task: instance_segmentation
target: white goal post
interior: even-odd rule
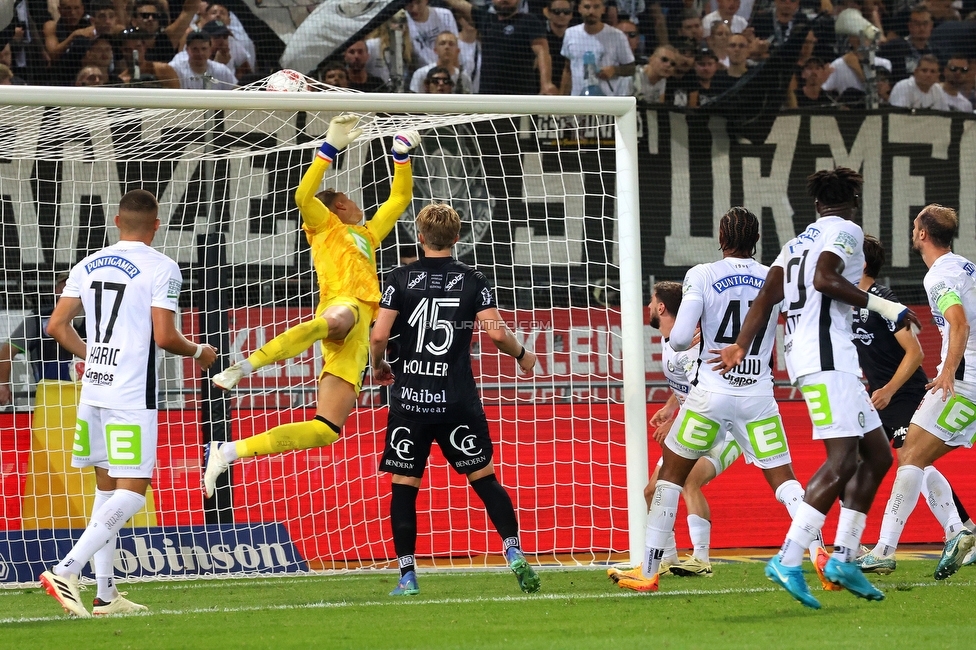
[[[282,281],[244,267],[248,257],[266,257],[268,270],[282,265],[278,219],[294,219],[291,197],[311,153],[322,140],[329,117],[342,111],[362,115],[365,135],[344,154],[348,159],[327,179],[339,188],[357,186],[363,177],[358,166],[376,166],[374,187],[357,196],[369,215],[375,207],[366,196],[380,196],[387,181],[378,145],[400,128],[416,128],[424,135],[437,132],[459,140],[489,133],[498,120],[514,123],[513,142],[522,137],[519,124],[536,124],[538,115],[564,118],[569,139],[558,129],[551,145],[567,158],[590,155],[582,143],[585,134],[602,160],[612,161],[614,186],[601,197],[591,197],[585,188],[593,186],[575,179],[586,171],[565,172],[567,181],[560,183],[560,170],[543,169],[548,164],[543,154],[525,157],[542,161],[525,167],[525,196],[516,197],[530,222],[551,219],[532,206],[538,193],[557,198],[565,193],[566,217],[579,221],[578,229],[558,236],[559,241],[526,235],[512,226],[504,232],[530,258],[542,250],[540,259],[562,260],[564,246],[611,248],[604,265],[618,267],[598,279],[596,271],[586,271],[582,279],[557,274],[542,274],[532,265],[489,253],[494,222],[482,224],[482,243],[472,241],[469,249],[473,266],[494,265],[502,279],[514,272],[508,267],[517,267],[532,277],[530,287],[498,280],[513,297],[507,312],[514,318],[537,318],[539,313],[556,314],[553,318],[567,320],[567,330],[548,334],[550,359],[566,353],[567,365],[578,364],[593,376],[589,380],[580,378],[586,371],[565,370],[576,377],[567,385],[544,377],[516,384],[514,369],[489,360],[481,362],[485,380],[501,405],[501,423],[530,436],[532,414],[542,413],[548,398],[555,405],[574,400],[578,396],[589,403],[604,401],[620,405],[625,439],[620,454],[626,465],[626,520],[613,528],[626,528],[626,545],[601,550],[628,554],[631,564],[639,564],[644,548],[646,505],[642,493],[648,477],[644,294],[640,242],[641,224],[638,198],[638,133],[634,98],[578,98],[579,97],[448,95],[356,94],[338,92],[229,92],[152,89],[0,87],[0,215],[4,226],[17,231],[19,259],[7,255],[2,271],[9,291],[19,285],[29,297],[0,307],[0,338],[16,327],[14,314],[23,315],[42,302],[54,272],[64,270],[83,256],[78,232],[82,225],[105,219],[104,233],[88,243],[88,250],[113,240],[109,221],[120,195],[139,185],[141,165],[151,159],[168,193],[159,197],[169,220],[182,219],[189,226],[168,228],[153,244],[184,267],[184,287],[205,294],[208,245],[223,273],[235,269],[235,283],[217,284],[228,295],[260,296],[253,299],[275,305],[266,309],[235,310],[229,315],[239,323],[274,311],[275,327],[294,325],[316,300],[310,264]],[[321,467],[330,465],[328,451],[312,457],[311,465],[291,456],[240,470],[247,482],[264,485],[272,504],[256,501],[253,493],[234,491],[234,508],[259,521],[282,499],[273,483],[282,473],[303,487],[307,481],[311,496],[302,508],[332,507],[343,497],[312,483],[320,479]],[[6,486],[0,500],[20,498],[24,504],[20,519],[0,517],[0,552],[21,545],[63,542],[66,534],[48,528],[79,529],[79,513],[75,517],[60,511],[56,495],[30,495],[32,479],[28,476],[24,494],[12,495]],[[157,491],[173,490],[159,497],[173,504],[173,512],[141,519],[135,524],[174,531],[184,525],[180,509],[199,507],[199,498],[184,496],[194,490],[199,479],[198,447],[172,458],[164,482],[172,481],[177,487],[154,487]],[[278,423],[288,409],[308,407],[314,394],[308,380],[302,385],[264,384],[241,399],[249,399],[248,408],[272,407],[255,416],[246,429],[255,434]],[[382,557],[377,549],[388,543],[384,509],[375,498],[347,491],[372,524],[362,530],[354,525],[336,533],[351,536],[360,561],[315,564],[319,569],[371,566],[369,559]],[[216,397],[174,359],[166,359],[163,405],[184,413],[198,409],[208,414]],[[162,545],[129,554],[141,568],[132,577],[160,576],[177,564],[188,568],[199,554],[197,542],[177,539],[183,533],[169,532]],[[40,456],[32,446],[30,428],[37,425],[38,412],[34,408],[32,425],[29,414],[42,389],[27,379],[23,381],[20,406],[11,417],[20,435],[20,466],[40,472]],[[246,573],[262,570],[282,552],[269,537],[223,549],[225,565],[236,564]],[[431,188],[476,182],[460,177],[440,178],[443,169],[450,169],[450,147],[438,149],[436,166],[433,158],[423,165],[422,182]],[[613,218],[612,241],[599,241],[599,230],[586,221],[591,198],[602,199]],[[287,206],[268,207],[269,223],[246,219],[246,210],[262,211],[262,201],[271,204],[283,199],[271,196],[270,187],[290,186]],[[598,331],[594,354],[579,362],[571,336],[582,336],[587,324]],[[479,199],[471,189],[465,201],[481,200],[496,208],[515,195],[497,196],[499,189],[518,180],[505,175]],[[185,444],[198,444],[197,427],[211,435],[206,415],[185,415],[178,426],[186,430]],[[552,477],[567,489],[586,493],[587,486],[576,482],[585,473],[570,472],[567,480],[559,467],[566,459],[552,458]],[[525,310],[524,304],[536,305],[537,295],[551,289],[546,283],[566,292],[566,302]],[[248,340],[243,333],[234,338],[229,329],[218,332],[238,353],[261,343],[264,332]],[[183,124],[208,133],[205,140],[189,143],[170,136]],[[574,321],[580,295],[600,314],[591,324]],[[583,561],[559,544],[540,550],[539,555],[569,555],[576,564],[589,564],[596,556],[579,553]],[[45,168],[57,169],[56,199],[43,199]],[[319,517],[317,512],[295,512],[290,501],[273,518],[280,525],[289,517]],[[577,515],[571,521],[559,521],[561,504],[532,500],[552,509],[556,528],[574,526]],[[265,176],[236,173],[260,156]],[[585,445],[586,430],[571,421],[572,440]],[[599,511],[610,488],[601,484],[592,508]],[[447,492],[431,492],[431,509],[442,508]],[[83,507],[85,494],[68,495],[66,508]],[[320,528],[308,528],[308,545],[322,544]],[[65,130],[58,133],[56,148],[47,145],[51,123]],[[556,406],[545,413],[553,429],[563,416]],[[328,515],[314,526],[346,521],[348,514]],[[523,530],[532,504],[519,506],[515,501]],[[502,460],[502,467],[524,467],[526,459]],[[235,120],[235,142],[227,142],[228,120]],[[302,361],[308,368],[319,368],[314,352]],[[233,332],[251,332],[261,329],[249,322]],[[489,127],[460,132],[459,125],[480,124]],[[596,453],[573,463],[573,467],[596,461]],[[538,486],[544,486],[550,470],[538,471]],[[529,439],[522,435],[506,449],[517,449]],[[196,563],[221,568],[214,556]],[[56,225],[46,224],[44,214],[58,214]],[[45,107],[56,107],[59,113],[53,123]],[[433,188],[428,199],[449,199]],[[505,169],[505,151],[483,154],[500,158]],[[472,554],[463,547],[449,549],[455,555]],[[592,427],[599,425],[600,409],[592,415]],[[207,524],[227,521],[207,514]],[[487,350],[479,350],[478,359],[491,359]],[[62,137],[74,129],[84,134],[78,137]],[[52,460],[44,469],[53,472],[59,465]],[[364,428],[379,436],[382,451],[382,431]],[[197,214],[204,229],[192,225]],[[405,245],[398,230],[395,244]],[[116,567],[127,562],[123,551]],[[584,116],[606,116],[590,122]],[[463,164],[481,164],[465,157]],[[45,228],[54,228],[54,235],[45,235]],[[60,409],[66,419],[73,410]],[[298,294],[285,296],[290,286]],[[228,364],[241,358],[222,358]],[[356,448],[375,452],[375,446]],[[618,485],[615,500],[623,497]],[[227,314],[209,314],[226,320]],[[160,156],[153,148],[169,152]],[[343,453],[337,446],[334,459]]]

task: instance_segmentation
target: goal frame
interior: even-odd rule
[[[640,241],[636,99],[632,97],[584,97],[480,95],[430,95],[327,93],[239,92],[229,91],[12,86],[0,88],[0,105],[155,109],[245,110],[419,113],[488,114],[605,115],[614,117],[616,177],[616,213],[618,229],[624,418],[626,455],[628,530],[630,562],[636,566],[643,555],[646,512],[643,490],[648,478],[642,275]]]

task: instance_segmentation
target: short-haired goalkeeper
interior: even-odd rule
[[[213,495],[218,477],[238,458],[326,446],[338,440],[341,429],[357,401],[369,352],[369,328],[377,314],[380,295],[374,252],[412,200],[412,175],[409,154],[419,143],[421,136],[414,130],[395,134],[392,153],[395,164],[390,197],[367,222],[360,207],[343,193],[328,189],[317,193],[326,170],[338,153],[362,133],[354,115],[340,115],[331,121],[325,140],[298,187],[295,196],[319,281],[320,299],[314,318],[287,330],[257,350],[244,361],[236,363],[213,377],[214,385],[227,390],[234,388],[243,377],[264,366],[297,356],[317,342],[321,342],[324,364],[319,379],[316,414],[312,420],[281,425],[249,438],[227,443],[212,442],[205,450],[204,490],[208,497]]]

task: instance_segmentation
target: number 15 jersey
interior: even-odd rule
[[[81,299],[86,318],[87,350],[80,402],[93,406],[123,410],[156,409],[158,400],[157,375],[162,356],[153,336],[152,307],[159,307],[176,313],[182,278],[179,267],[172,259],[141,242],[121,241],[85,258],[72,269],[62,295]]]
[[[824,371],[841,371],[861,376],[856,348],[852,340],[852,312],[850,304],[834,301],[814,288],[814,276],[819,257],[825,251],[838,255],[845,265],[841,275],[856,286],[862,276],[864,263],[862,229],[854,222],[835,216],[824,216],[808,226],[804,231],[785,245],[773,265],[782,268],[784,273],[784,298],[782,309],[786,319],[784,348],[787,367],[791,381],[808,374]]]
[[[749,308],[765,282],[769,268],[750,258],[727,257],[716,262],[695,266],[687,272],[684,282],[682,302],[679,308],[680,320],[685,320],[683,312],[691,310],[691,314],[700,318],[703,351],[722,348],[735,342]],[[758,334],[743,360],[734,368],[723,376],[710,365],[699,360],[696,381],[696,385],[704,391],[737,395],[773,395],[771,359],[775,338],[776,318],[772,316]],[[706,359],[715,355],[701,354]]]

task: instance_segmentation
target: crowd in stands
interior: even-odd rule
[[[635,96],[648,103],[694,108],[722,101],[749,111],[750,101],[785,108],[865,106],[874,89],[878,106],[972,112],[976,77],[976,0],[791,0],[410,0],[400,12],[363,39],[327,56],[311,74],[325,84],[368,92],[602,95]],[[256,48],[239,18],[224,5],[196,0],[171,5],[165,0],[49,0],[43,7],[47,20],[36,17],[38,0],[16,0],[14,20],[0,34],[0,84],[105,85],[230,89],[273,72],[259,67]],[[873,46],[859,38],[836,33],[836,16],[853,7],[881,32]]]

